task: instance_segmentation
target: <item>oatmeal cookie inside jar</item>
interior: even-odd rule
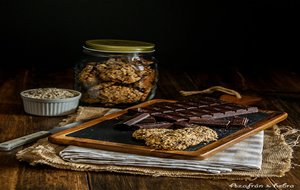
[[[80,62],[75,67],[75,89],[82,93],[81,103],[93,105],[122,107],[138,103],[154,98],[156,89],[156,84],[158,77],[157,66],[157,62],[153,55],[154,49],[154,44],[140,41],[116,40],[99,39],[97,40],[88,40],[83,47],[83,56]]]

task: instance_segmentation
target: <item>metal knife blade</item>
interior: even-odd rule
[[[35,141],[41,138],[46,137],[52,134],[59,132],[63,130],[77,126],[82,123],[86,122],[86,120],[84,121],[79,121],[67,124],[63,126],[58,126],[51,129],[47,131],[41,131],[31,134],[14,139],[0,143],[0,151],[9,151],[15,148]]]

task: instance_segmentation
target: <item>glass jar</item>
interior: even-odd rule
[[[139,103],[153,98],[156,90],[156,83],[158,79],[157,62],[153,56],[154,48],[154,44],[145,42],[122,40],[97,39],[95,40],[88,40],[83,47],[83,56],[80,62],[75,67],[75,89],[82,93],[81,101],[86,104],[95,105],[121,107]]]

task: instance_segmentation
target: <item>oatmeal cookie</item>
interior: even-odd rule
[[[143,94],[143,93],[133,88],[123,86],[114,85],[100,90],[99,91],[98,98],[102,100],[100,101],[107,104],[121,104],[132,103],[136,102],[140,100]]]
[[[168,130],[164,129],[152,129],[152,130],[148,132],[140,131],[141,129],[134,132],[134,136],[133,137],[146,140],[145,141],[146,145],[151,147],[155,149],[164,150],[184,150],[189,147],[195,145],[196,145],[202,142],[208,142],[213,141],[217,139],[217,133],[213,130],[207,127],[203,126],[192,126],[194,127],[173,130],[169,129]]]
[[[130,84],[135,82],[141,79],[142,78],[138,75],[136,70],[134,66],[130,64],[123,62],[114,62],[110,60],[106,61],[108,62],[112,62],[108,64],[109,63],[98,64],[97,63],[96,68],[99,74],[99,78],[104,81],[116,82],[126,84]]]
[[[172,129],[158,128],[154,128],[152,129],[141,129],[134,131],[135,132],[131,135],[135,138],[139,140],[144,140],[152,135],[157,135],[162,134],[168,131],[173,131]]]
[[[79,81],[81,82],[83,86],[87,88],[98,84],[99,81],[97,76],[98,74],[95,68],[96,63],[95,62],[91,62],[86,65],[79,74],[78,77]]]
[[[115,84],[114,82],[102,82],[99,84],[91,87],[83,93],[82,98],[83,101],[87,103],[96,103],[100,101],[101,100],[100,91],[105,88],[109,87]]]
[[[99,83],[99,84],[92,87],[88,90],[88,93],[97,94],[99,93],[99,90],[109,87],[115,84],[115,82],[103,82]]]
[[[147,98],[150,92],[153,88],[154,83],[155,85],[156,76],[155,71],[152,69],[147,69],[145,74],[142,76],[141,80],[140,80],[133,84],[133,87],[137,89],[142,92],[143,92],[143,96],[141,97],[141,101],[145,101]]]

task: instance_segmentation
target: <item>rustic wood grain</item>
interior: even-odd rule
[[[247,181],[234,181],[220,180],[198,179],[179,178],[161,177],[140,176],[121,174],[113,174],[105,172],[100,174],[98,173],[89,173],[89,178],[91,179],[90,184],[92,188],[90,189],[101,189],[118,190],[123,189],[142,190],[155,189],[172,190],[176,189],[189,190],[194,190],[198,189],[209,190],[220,190],[218,189],[227,190],[234,189],[233,186],[238,185],[247,185],[251,182]],[[258,179],[250,183],[259,184],[263,184],[268,185],[272,187],[272,183],[269,179],[265,178],[266,179]],[[276,188],[269,188],[271,190]],[[235,188],[240,189],[242,188]]]
[[[19,170],[18,181],[16,185],[16,189],[59,189],[63,190],[68,189],[80,189],[84,190],[89,189],[88,180],[85,172],[78,172],[63,170],[59,170],[48,167],[42,166],[36,166],[34,167],[23,164],[23,167]]]
[[[0,181],[0,185],[1,189],[15,189],[17,184],[19,173],[19,168],[21,167],[17,160],[15,158],[15,154],[17,150],[15,150],[10,152],[4,153],[5,152],[0,152],[0,175],[1,173]]]
[[[101,173],[89,172],[78,172],[56,169],[45,166],[30,166],[26,163],[18,162],[15,157],[15,152],[23,147],[21,147],[10,152],[0,152],[0,185],[1,189],[119,189],[183,189],[187,190],[192,189],[234,189],[229,186],[234,183],[238,185],[246,185],[250,183],[271,187],[266,189],[300,189],[300,172],[299,168],[300,160],[300,147],[294,147],[293,167],[283,178],[267,178],[257,179],[253,181],[238,181],[216,180],[193,179],[143,176],[120,174],[105,172]],[[246,95],[260,96],[262,100],[259,104],[259,108],[270,110],[280,110],[289,114],[288,119],[280,123],[282,125],[289,125],[294,127],[300,129],[300,74],[294,71],[283,70],[269,71],[257,71],[235,68],[230,68],[222,70],[217,70],[181,71],[173,69],[169,69],[160,68],[160,76],[156,98],[173,99],[188,99],[190,100],[197,99],[197,95],[189,97],[183,97],[177,92],[181,90],[200,90],[215,85],[221,85],[238,91]],[[41,130],[46,130],[51,128],[59,122],[63,117],[41,117],[28,115],[24,113],[21,100],[19,94],[23,89],[42,87],[50,87],[73,88],[73,83],[72,68],[59,68],[44,67],[42,65],[38,67],[25,67],[18,69],[0,70],[0,142],[25,135]],[[294,185],[294,188],[284,188],[275,186],[285,184]],[[209,96],[216,97],[223,94],[216,93]]]

